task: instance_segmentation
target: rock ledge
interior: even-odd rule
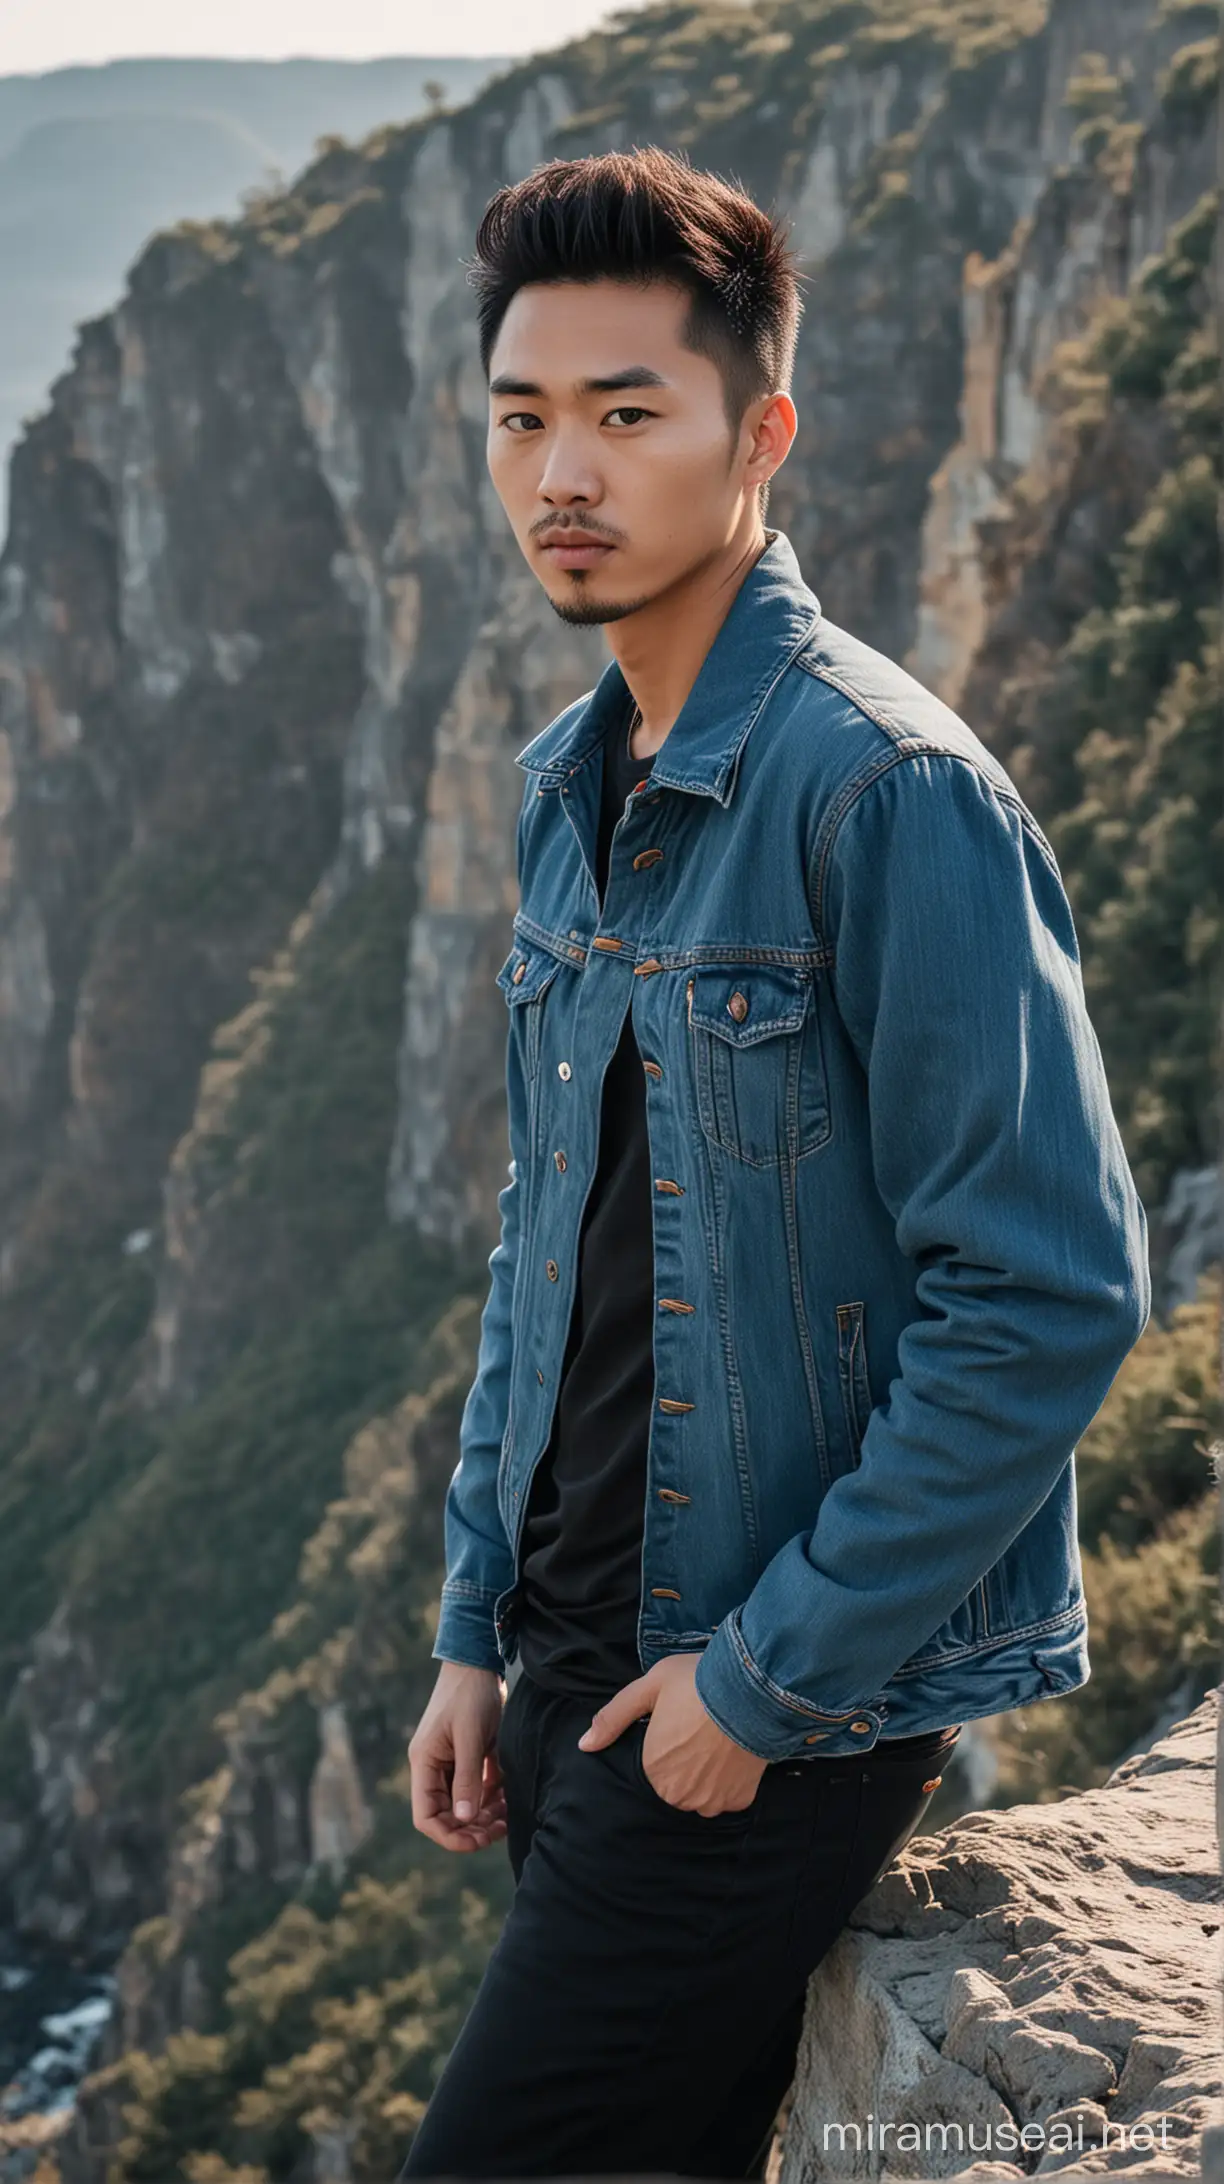
[[[843,2176],[1008,2178],[1057,2172],[1066,2178],[1120,2168],[1149,2177],[1201,2175],[1205,2132],[1220,2123],[1222,1886],[1215,1832],[1214,1779],[1219,1691],[1145,1752],[1124,1761],[1101,1788],[1059,1802],[966,1814],[936,1835],[915,1836],[866,1898],[811,1982],[790,2111],[776,2166],[780,2184]]]

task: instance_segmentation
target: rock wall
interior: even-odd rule
[[[966,1815],[936,1835],[916,1835],[861,1904],[810,1984],[804,2033],[774,2184],[806,2184],[842,2176],[937,2177],[957,2173],[1002,2178],[1051,2172],[1199,2175],[1204,2130],[1218,2121],[1224,2074],[1222,1999],[1224,1900],[1214,1806],[1219,1690],[1143,1754],[1121,1764],[1102,1788],[1042,1806]]]

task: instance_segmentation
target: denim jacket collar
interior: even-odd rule
[[[654,784],[712,796],[725,806],[733,794],[739,753],[764,704],[797,651],[809,642],[821,619],[820,602],[803,579],[794,550],[784,532],[767,530],[767,545],[739,589],[680,712],[657,755],[651,772]],[[539,775],[539,791],[558,787],[593,755],[613,718],[627,707],[630,693],[616,661],[611,660],[591,693],[569,708],[516,755],[516,764]]]

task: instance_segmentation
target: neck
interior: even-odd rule
[[[740,534],[631,616],[605,626],[606,639],[642,717],[629,743],[634,756],[645,757],[659,750],[679,714],[738,591],[768,542],[758,516],[747,538]]]

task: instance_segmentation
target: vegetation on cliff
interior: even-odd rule
[[[1218,216],[1212,196],[1174,230],[1165,253],[1144,271],[1131,298],[1107,315],[1079,359],[1079,400],[1084,434],[1097,432],[1111,406],[1152,415],[1168,446],[1165,467],[1103,576],[1102,599],[1077,627],[1062,658],[1049,733],[1069,754],[1073,791],[1053,824],[1052,841],[1066,868],[1085,961],[1085,984],[1139,1187],[1149,1205],[1159,1204],[1175,1171],[1209,1164],[1219,1144],[1221,974],[1224,958],[1224,757],[1219,730],[1224,701],[1220,623],[1221,577],[1218,513],[1224,440],[1219,363],[1210,319],[1209,269]]]

